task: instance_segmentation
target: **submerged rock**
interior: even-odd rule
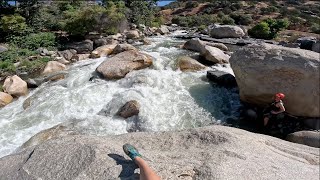
[[[124,118],[126,118],[136,115],[140,114],[139,113],[140,105],[137,100],[132,100],[128,102],[125,105],[120,108],[117,114],[118,115]]]
[[[131,71],[141,69],[148,67],[152,65],[152,57],[146,54],[133,50],[129,50],[131,51],[126,51],[118,54],[108,59],[102,63],[97,67],[96,71],[103,75],[105,79],[119,79],[125,77],[125,75]]]
[[[229,88],[237,87],[237,83],[235,78],[234,75],[231,74],[226,72],[220,71],[214,70],[216,71],[209,70],[211,71],[207,71],[207,77],[209,80],[214,82],[221,86]]]
[[[12,102],[13,98],[11,95],[0,91],[0,108],[3,107]]]
[[[243,101],[264,107],[271,103],[275,93],[280,92],[284,93],[286,97],[284,100],[285,107],[287,112],[295,116],[316,117],[320,117],[320,113],[319,111],[320,105],[319,68],[320,65],[319,54],[315,52],[296,48],[290,48],[268,44],[256,44],[244,47],[232,54],[230,61],[231,66],[235,74],[240,93],[240,97]]]
[[[24,96],[28,94],[28,90],[27,83],[18,76],[16,75],[12,76],[8,76],[5,80],[3,86],[3,91],[11,95],[18,97],[20,96]]]
[[[206,66],[204,66],[204,65],[200,63],[196,60],[190,57],[186,56],[179,56],[177,62],[178,60],[178,67],[179,67],[181,71],[198,71],[206,68]]]
[[[136,179],[139,172],[135,163],[126,156],[122,149],[122,145],[129,142],[138,148],[148,163],[162,179],[199,179],[203,180],[220,179],[242,179],[246,180],[251,178],[276,179],[319,179],[319,149],[289,142],[263,135],[251,133],[243,130],[221,126],[212,126],[175,132],[153,132],[131,133],[122,135],[101,137],[94,136],[72,135],[56,138],[34,146],[30,146],[13,154],[0,159],[0,177],[7,180],[42,179],[50,180],[59,179]]]

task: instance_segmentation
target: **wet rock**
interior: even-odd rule
[[[132,116],[137,115],[139,114],[140,104],[135,100],[130,100],[132,101],[128,101],[125,105],[120,108],[117,114],[118,115],[124,118],[127,118]]]
[[[200,63],[196,60],[190,57],[186,56],[179,56],[177,62],[178,60],[178,65],[181,71],[198,71],[206,68],[206,66],[204,66],[204,65]]]
[[[75,62],[88,59],[90,56],[90,54],[75,54],[77,55],[73,55],[71,59],[72,62]]]
[[[286,97],[284,100],[285,107],[287,112],[295,116],[314,117],[320,117],[319,107],[320,108],[319,68],[320,62],[318,53],[311,51],[304,50],[296,48],[290,48],[268,44],[254,44],[242,48],[233,53],[230,60],[230,63],[235,75],[240,92],[240,97],[242,101],[264,107],[270,104],[275,93],[280,92],[284,93]]]
[[[214,38],[239,38],[245,36],[245,34],[243,30],[240,27],[231,25],[218,25],[216,24],[212,26],[209,26],[210,36]]]
[[[140,36],[138,30],[131,30],[127,32],[126,31],[126,35],[127,39],[136,39],[140,38]]]
[[[76,50],[72,50],[74,49],[70,50],[58,51],[57,54],[61,57],[62,57],[66,60],[68,61],[71,60],[72,57],[76,54],[77,54]]]
[[[84,54],[91,53],[91,52],[93,49],[93,42],[90,40],[86,40],[81,42],[76,42],[69,44],[66,46],[68,49],[72,49],[76,50],[78,54]]]
[[[320,148],[320,132],[314,131],[298,131],[300,132],[295,132],[288,135],[287,134],[286,140],[290,141],[291,142],[302,144],[318,148]]]
[[[142,41],[144,45],[151,45],[152,44],[150,40],[146,38],[143,38]]]
[[[63,64],[56,61],[49,61],[44,69],[44,72],[43,70],[42,75],[48,75],[56,72],[65,70],[66,68],[67,67]],[[56,76],[51,78],[51,80],[56,80],[65,78],[64,77],[64,75],[59,75],[61,76]]]
[[[0,91],[0,108],[3,107],[12,102],[13,98],[11,95]]]
[[[314,51],[320,53],[320,40],[318,41],[312,45],[312,51]]]
[[[33,98],[29,97],[23,102],[23,109],[26,109],[32,105],[31,102],[32,104],[32,99]]]
[[[112,57],[100,64],[96,70],[98,72],[104,76],[104,78],[109,79],[119,79],[125,77],[125,75],[131,71],[141,69],[148,67],[152,65],[152,57],[146,54],[133,50],[129,50],[131,51],[126,51],[118,54]]]
[[[114,49],[117,45],[115,44],[108,44],[110,45],[105,45],[97,48],[93,51],[91,53],[90,57],[93,58],[98,58],[109,55],[110,54],[111,54]]]
[[[18,76],[16,75],[12,76],[8,76],[5,80],[3,86],[3,91],[11,95],[16,97],[23,96],[27,95],[28,93],[27,83]]]
[[[137,179],[139,172],[136,165],[125,154],[122,149],[123,144],[130,142],[140,150],[148,163],[162,179],[198,179],[205,180],[214,178],[218,180],[223,179],[234,179],[245,180],[254,177],[266,179],[319,179],[319,149],[289,142],[279,139],[234,128],[221,126],[210,126],[206,127],[172,132],[143,132],[101,137],[81,135],[68,135],[46,141],[37,145],[24,148],[13,154],[0,159],[0,177],[7,180],[38,179],[50,180],[58,179]],[[276,169],[278,173],[270,173]]]
[[[234,75],[231,74],[226,72],[215,70],[209,70],[211,71],[207,71],[207,78],[211,81],[216,83],[221,86],[229,88],[237,87],[237,83],[235,78]]]
[[[202,55],[208,61],[210,61],[214,63],[220,63],[220,64],[224,63],[228,63],[229,61],[230,56],[226,54],[221,50],[217,48],[206,45],[205,46],[201,48],[200,55]]]
[[[29,88],[37,88],[39,86],[38,82],[34,79],[28,78],[26,81],[28,89]]]
[[[313,44],[315,44],[317,40],[317,38],[315,37],[301,37],[297,39],[296,42],[297,43],[301,44],[300,45],[300,47],[301,49],[312,50]]]
[[[133,46],[129,44],[119,44],[113,49],[112,54],[116,54],[126,51],[131,50],[135,50],[137,49]]]

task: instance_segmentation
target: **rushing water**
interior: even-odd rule
[[[115,81],[108,81],[102,80],[88,81],[98,65],[107,58],[91,59],[79,62],[69,67],[69,73],[64,80],[46,83],[34,90],[26,97],[22,97],[0,110],[0,157],[12,152],[32,136],[40,131],[61,123],[68,124],[72,122],[74,128],[82,133],[99,135],[116,134],[126,133],[133,130],[150,131],[163,131],[197,127],[211,124],[224,122],[229,118],[234,118],[238,115],[237,110],[240,105],[238,93],[234,90],[228,90],[208,82],[205,77],[206,70],[194,73],[181,71],[176,69],[176,58],[181,55],[191,55],[195,53],[174,47],[184,42],[173,38],[164,36],[151,38],[153,44],[148,46],[140,45],[139,49],[154,57],[154,62],[152,67],[146,69],[130,72],[125,78]],[[137,100],[141,106],[139,116],[130,118],[126,120],[115,115],[120,107],[129,100]],[[24,100],[31,96],[31,106],[25,110],[22,107]],[[217,67],[212,68],[233,72],[229,67]],[[98,115],[101,110],[107,115]]]

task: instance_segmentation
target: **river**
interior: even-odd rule
[[[154,58],[153,66],[149,68],[131,72],[124,78],[116,81],[97,80],[89,81],[97,66],[108,58],[90,59],[78,62],[68,68],[69,73],[65,79],[55,82],[48,82],[31,91],[29,95],[18,99],[0,110],[0,157],[10,154],[36,133],[62,123],[68,126],[72,123],[72,128],[82,133],[96,135],[121,134],[136,130],[145,131],[164,131],[177,130],[215,124],[222,124],[231,119],[236,119],[239,115],[238,109],[241,105],[237,89],[226,89],[209,82],[205,77],[207,70],[196,72],[182,72],[176,69],[177,57],[183,55],[192,55],[196,53],[175,47],[185,41],[166,36],[151,37],[152,45],[137,45],[140,50],[149,54]],[[141,106],[139,116],[135,116],[126,120],[115,115],[119,108],[130,100],[137,100]],[[24,111],[23,107],[23,101],[31,96],[31,106]],[[220,66],[210,67],[233,73],[229,65],[224,67]],[[98,114],[102,110],[106,115]]]

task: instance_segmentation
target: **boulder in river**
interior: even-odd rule
[[[226,46],[222,43],[214,43],[203,41],[198,38],[191,38],[193,39],[189,40],[185,43],[184,42],[183,48],[186,49],[193,51],[200,52],[202,48],[206,45],[218,48],[223,51],[228,51],[228,47]]]
[[[47,75],[58,72],[58,71],[62,71],[66,69],[66,66],[63,64],[56,61],[49,61],[45,67],[43,73],[42,71],[42,75]],[[62,76],[56,76],[51,78],[51,80],[56,80],[64,78],[64,75],[60,75]]]
[[[109,55],[110,54],[111,54],[114,49],[117,45],[118,44],[107,44],[109,45],[105,45],[97,48],[93,51],[91,53],[90,57],[93,58],[98,58]]]
[[[73,49],[69,49],[71,50],[58,51],[57,53],[59,56],[64,58],[64,59],[69,61],[69,59],[70,61],[72,57],[76,54],[77,54],[77,51]]]
[[[253,44],[242,48],[233,53],[230,60],[230,63],[235,75],[239,88],[241,100],[253,104],[265,107],[267,104],[272,102],[272,98],[276,92],[283,92],[286,96],[284,100],[285,107],[287,112],[295,116],[316,117],[320,117],[319,106],[320,101],[319,72],[320,61],[319,58],[319,53],[311,51],[295,48],[290,48],[262,43],[264,44]]]
[[[286,140],[290,141],[291,142],[302,144],[318,148],[320,148],[320,132],[318,131],[299,131],[287,135]]]
[[[76,42],[72,43],[67,45],[68,50],[69,49],[73,49],[76,50],[78,54],[82,54],[91,53],[91,52],[93,49],[93,41],[89,40],[84,40],[86,41]]]
[[[13,98],[11,95],[0,91],[0,108],[3,107],[12,102]]]
[[[90,57],[90,54],[76,54],[72,56],[71,61],[74,62],[75,62],[87,59]]]
[[[156,32],[161,34],[162,35],[168,34],[170,31],[169,31],[167,26],[163,25],[161,25],[156,31]]]
[[[11,95],[16,97],[23,96],[27,95],[28,93],[27,83],[18,76],[16,75],[12,76],[8,76],[5,80],[3,86],[3,91]]]
[[[319,178],[319,149],[286,141],[268,136],[252,133],[239,129],[221,126],[210,126],[206,127],[179,131],[157,132],[143,132],[104,136],[68,135],[61,137],[57,137],[34,146],[30,146],[0,159],[0,178],[7,180],[42,179],[46,180],[67,179],[139,179],[139,171],[137,166],[123,151],[122,146],[126,143],[132,143],[140,152],[147,162],[162,179],[198,179],[202,180],[221,179],[235,179],[239,180],[256,179],[278,179],[307,180]]]
[[[212,26],[209,26],[210,36],[214,38],[239,38],[245,36],[245,34],[243,30],[239,26],[229,25],[218,25],[216,24]]]
[[[148,67],[152,65],[152,57],[144,53],[135,50],[131,50],[129,51],[125,51],[114,56],[106,60],[102,63],[100,64],[96,70],[98,72],[104,76],[104,78],[109,79],[119,79],[125,77],[125,75],[131,71],[141,69]]]
[[[186,56],[179,56],[177,62],[178,60],[178,67],[179,67],[181,71],[198,71],[206,68],[206,66],[204,66],[204,65],[200,63],[196,60],[190,57]]]
[[[127,39],[136,39],[140,38],[139,31],[137,30],[129,30],[131,31],[127,31],[126,34]]]
[[[207,78],[211,81],[216,83],[221,86],[229,88],[237,87],[237,83],[235,78],[234,75],[231,74],[223,71],[213,70],[215,71],[212,70],[208,71],[207,72]]]
[[[224,63],[228,63],[229,61],[230,56],[226,54],[221,50],[215,47],[210,46],[206,45],[205,46],[201,48],[200,55],[204,57],[205,57],[206,60],[215,63],[220,63],[220,64]]]
[[[137,115],[139,114],[140,104],[135,100],[130,100],[132,101],[128,101],[125,105],[120,108],[117,114],[120,116],[124,118],[127,118],[132,116]]]
[[[137,49],[133,46],[129,44],[125,43],[126,44],[119,44],[113,49],[112,54],[117,54],[124,51],[132,50],[136,50]]]

